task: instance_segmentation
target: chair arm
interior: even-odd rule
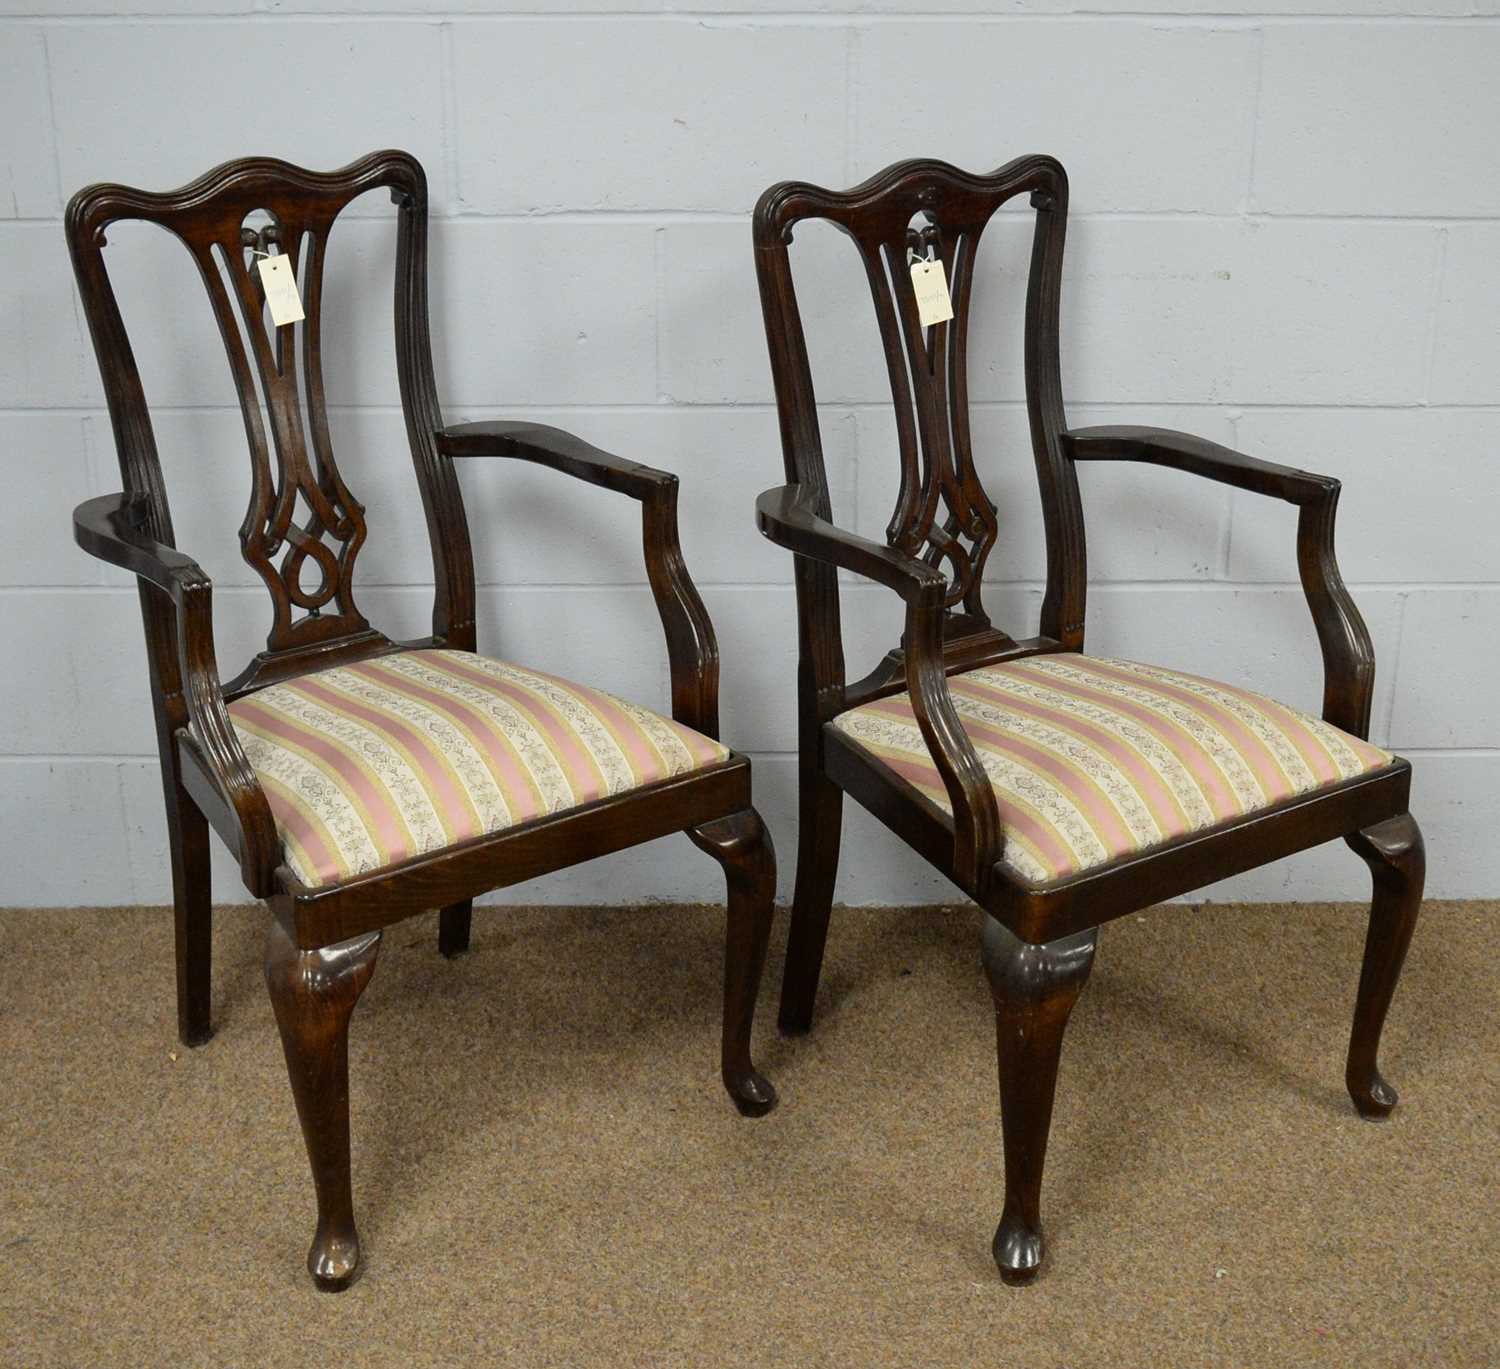
[[[674,474],[632,462],[604,451],[567,432],[546,425],[517,421],[484,421],[449,426],[434,434],[439,452],[453,458],[482,457],[510,457],[546,466],[584,481],[643,500],[667,486],[675,486],[677,479]]]
[[[120,493],[89,499],[74,510],[75,541],[88,553],[130,571],[172,600],[175,611],[177,658],[163,674],[162,683],[169,694],[180,689],[182,709],[186,712],[192,737],[224,801],[235,815],[241,836],[239,851],[243,876],[250,891],[258,897],[272,892],[272,872],[278,860],[279,842],[268,801],[228,716],[216,662],[213,629],[211,579],[194,560],[142,531],[148,508],[143,499]]]
[[[946,594],[947,580],[940,571],[915,557],[843,529],[820,516],[801,485],[784,485],[764,491],[756,500],[757,523],[763,535],[776,544],[798,554],[856,573],[893,590],[910,605],[917,597]]]
[[[145,500],[117,493],[89,499],[76,507],[73,516],[75,541],[84,550],[97,558],[129,570],[170,595],[175,595],[178,585],[209,578],[196,561],[174,548],[152,539],[141,529],[146,513]]]
[[[851,571],[893,589],[907,604],[903,642],[907,689],[917,723],[947,790],[955,819],[954,874],[961,886],[978,894],[1003,851],[1003,832],[993,789],[951,698],[943,653],[947,582],[940,570],[888,546],[845,531],[820,516],[800,485],[788,485],[765,491],[757,500],[757,521],[764,536],[795,553]]]
[[[670,668],[673,718],[709,736],[718,737],[719,654],[711,620],[687,569],[680,545],[677,514],[678,476],[617,457],[559,429],[529,422],[489,421],[452,425],[434,434],[438,451],[451,458],[506,457],[532,462],[598,486],[626,494],[642,503],[643,545],[647,576],[665,635]]]
[[[1111,425],[1075,429],[1062,433],[1063,450],[1076,461],[1099,460],[1122,460],[1164,466],[1300,505],[1324,498],[1340,486],[1332,478],[1251,457],[1205,439],[1172,430],[1129,425]]]
[[[1253,458],[1207,440],[1171,430],[1121,425],[1078,429],[1063,433],[1063,449],[1075,460],[1123,460],[1144,462],[1188,472],[1255,493],[1278,498],[1298,506],[1297,556],[1300,578],[1318,636],[1324,665],[1323,719],[1361,738],[1368,736],[1375,665],[1369,632],[1341,576],[1335,553],[1335,517],[1341,486],[1337,479]]]

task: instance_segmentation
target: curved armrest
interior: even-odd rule
[[[1175,469],[1300,505],[1321,499],[1340,488],[1336,479],[1251,457],[1203,438],[1173,430],[1131,425],[1108,425],[1069,430],[1061,434],[1064,449],[1075,461],[1098,460],[1119,460],[1139,462]]]
[[[954,874],[960,885],[978,893],[1003,852],[1003,835],[993,788],[952,701],[942,650],[948,581],[940,571],[924,562],[888,546],[845,531],[819,515],[801,485],[785,485],[764,492],[757,500],[757,521],[764,536],[796,553],[854,572],[896,591],[907,604],[903,641],[907,688],[917,723],[949,795],[955,824]]]
[[[677,512],[679,481],[675,474],[635,463],[604,451],[563,430],[530,422],[486,421],[451,426],[434,434],[438,451],[449,457],[507,457],[540,464],[583,481],[628,495],[642,503],[643,545],[647,576],[665,633],[670,668],[673,718],[708,736],[718,737],[719,654],[712,623],[688,571],[680,547]]]
[[[567,432],[545,425],[519,421],[483,421],[450,426],[434,434],[439,452],[450,457],[510,457],[550,467],[576,478],[644,500],[665,486],[675,486],[677,479],[673,474],[635,463],[604,451]]]
[[[941,572],[926,563],[889,546],[846,531],[820,516],[800,485],[779,486],[761,493],[756,502],[757,523],[764,537],[798,554],[845,569],[892,589],[910,604],[917,596],[946,593],[947,581]]]
[[[140,529],[146,508],[143,501],[118,493],[89,499],[76,507],[73,516],[75,541],[84,550],[97,558],[129,570],[169,594],[175,594],[178,585],[209,578],[196,561],[174,548],[152,539]]]
[[[141,527],[146,515],[146,501],[120,493],[89,499],[74,510],[74,532],[78,545],[98,558],[127,569],[169,597],[175,609],[178,659],[175,663],[176,679],[164,678],[163,687],[179,686],[194,741],[221,795],[235,814],[242,837],[239,854],[246,886],[259,897],[270,892],[279,845],[269,803],[229,719],[216,663],[212,616],[212,581],[192,558],[150,537]]]
[[[1368,735],[1375,665],[1369,632],[1342,578],[1335,555],[1335,516],[1341,486],[1337,479],[1253,458],[1207,440],[1171,430],[1121,425],[1076,429],[1063,434],[1063,448],[1076,460],[1129,460],[1181,470],[1252,492],[1278,498],[1299,506],[1297,553],[1299,574],[1318,635],[1324,666],[1324,719],[1361,738]]]

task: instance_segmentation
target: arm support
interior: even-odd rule
[[[1372,644],[1365,624],[1340,574],[1335,555],[1335,516],[1341,485],[1336,479],[1257,459],[1191,435],[1164,429],[1121,425],[1077,429],[1063,434],[1064,449],[1075,460],[1132,460],[1184,471],[1255,493],[1278,498],[1298,506],[1297,557],[1300,577],[1319,639],[1324,665],[1324,719],[1361,738],[1368,735],[1375,666]]]
[[[175,614],[176,662],[167,662],[161,676],[166,693],[179,692],[195,747],[210,772],[216,787],[235,817],[241,834],[239,855],[246,886],[259,897],[272,892],[272,872],[278,860],[279,842],[267,799],[227,714],[215,658],[212,616],[212,582],[197,563],[175,549],[152,539],[141,530],[145,502],[120,493],[84,501],[74,512],[75,540],[86,552],[132,572],[171,601]]]
[[[894,590],[906,603],[906,621],[903,641],[908,692],[919,728],[948,791],[955,822],[954,873],[960,885],[977,892],[1003,851],[1003,835],[993,789],[955,708],[948,687],[943,653],[946,577],[932,566],[886,545],[847,532],[818,515],[800,485],[787,485],[764,492],[757,501],[757,523],[766,538],[796,553],[853,572]]]
[[[718,737],[719,655],[712,624],[683,559],[678,532],[677,505],[679,483],[676,475],[619,458],[559,429],[527,422],[479,422],[451,426],[435,434],[438,451],[448,457],[507,457],[543,465],[583,481],[631,496],[642,504],[644,554],[648,581],[663,625],[670,665],[673,718],[711,737]]]

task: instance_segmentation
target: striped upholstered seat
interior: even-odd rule
[[[497,660],[452,650],[415,650],[311,674],[255,692],[229,705],[231,719],[265,791],[293,874],[308,887],[329,884],[518,824],[718,763],[729,755],[725,746],[667,718],[599,691]]]
[[[951,696],[995,790],[1005,836],[1004,865],[1029,885],[1055,881],[1189,833],[1232,821],[1285,800],[1391,764],[1391,755],[1336,728],[1258,694],[1180,672],[1123,661],[1060,653],[1026,658],[950,678]],[[951,814],[949,797],[917,727],[907,693],[860,706],[830,724]]]

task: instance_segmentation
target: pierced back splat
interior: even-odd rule
[[[872,298],[890,385],[900,459],[900,493],[885,534],[889,545],[945,571],[948,579],[946,641],[981,637],[995,650],[1012,640],[992,627],[982,601],[984,566],[999,534],[998,513],[980,482],[973,458],[967,379],[967,345],[975,265],[982,234],[998,208],[1017,195],[1028,192],[1037,215],[1026,315],[1027,401],[1047,529],[1049,572],[1041,632],[1067,646],[1081,645],[1083,564],[1076,480],[1060,449],[1059,435],[1065,426],[1057,361],[1057,313],[1067,194],[1066,174],[1053,158],[1021,157],[988,176],[974,176],[937,160],[900,162],[852,190],[840,193],[793,181],[768,189],[755,211],[757,263],[782,428],[788,480],[810,487],[822,501],[822,516],[830,517],[811,374],[786,251],[797,223],[808,218],[826,219],[849,236],[860,254]],[[942,263],[955,311],[952,321],[921,326],[909,262],[930,257]],[[836,606],[819,610],[836,622]]]
[[[433,543],[440,595],[434,623],[440,637],[449,626],[462,646],[472,615],[471,561],[456,481],[436,453],[431,432],[442,424],[434,392],[426,319],[425,254],[426,184],[419,164],[405,152],[377,152],[335,173],[318,173],[265,157],[227,163],[177,191],[159,194],[117,185],[90,186],[69,207],[67,227],[76,273],[104,376],[126,492],[140,497],[146,533],[173,545],[171,519],[143,390],[103,261],[106,228],[122,218],[144,220],[165,227],[184,244],[196,264],[223,342],[244,423],[251,464],[250,499],[239,533],[242,555],[270,590],[274,615],[265,650],[227,689],[229,695],[310,668],[326,657],[392,649],[391,641],[372,629],[353,599],[354,563],[367,534],[363,508],[344,484],[332,453],[321,363],[321,314],[326,253],[334,222],[351,201],[373,188],[387,187],[400,208],[395,292],[398,354],[408,426]],[[278,326],[270,319],[258,261],[284,254],[300,290],[304,320]]]
[[[242,411],[251,456],[252,478],[250,502],[239,533],[243,557],[260,575],[272,594],[275,616],[266,647],[273,652],[364,632],[370,626],[355,606],[352,587],[353,564],[366,535],[363,509],[343,484],[331,452],[321,370],[320,329],[323,269],[332,213],[290,209],[264,211],[269,221],[256,228],[243,219],[232,243],[214,239],[190,244],[223,337]],[[300,278],[305,320],[276,326],[269,318],[259,266],[278,248],[289,258],[293,279]],[[310,569],[317,573],[314,584],[305,582]]]
[[[897,504],[886,531],[887,543],[936,567],[946,565],[949,580],[948,605],[962,604],[971,617],[988,625],[981,601],[982,568],[998,534],[997,512],[974,471],[969,432],[966,373],[969,290],[975,250],[983,224],[940,223],[932,210],[923,210],[917,224],[907,226],[899,242],[882,239],[880,231],[853,234],[865,265],[884,344],[900,445],[901,478]],[[924,327],[920,323],[910,270],[911,263],[929,259],[941,262],[953,301],[954,319]]]

